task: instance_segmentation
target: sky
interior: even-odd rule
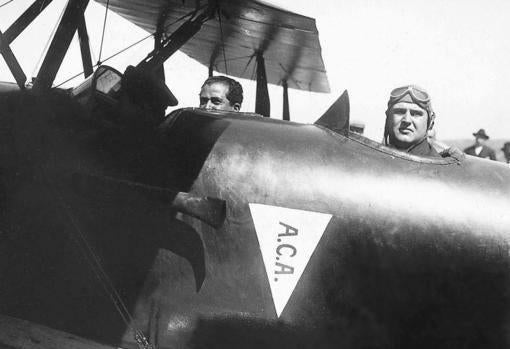
[[[379,142],[382,137],[386,105],[389,93],[395,87],[416,83],[429,91],[436,114],[436,130],[438,139],[455,139],[470,138],[472,133],[483,127],[491,138],[510,139],[510,117],[507,113],[510,94],[510,23],[510,1],[504,0],[477,1],[473,0],[433,0],[425,1],[403,0],[322,0],[318,2],[306,0],[271,0],[266,2],[293,12],[315,18],[321,43],[323,57],[331,88],[330,95],[293,90],[289,90],[291,120],[306,123],[314,123],[346,88],[349,92],[351,108],[351,121],[366,123],[365,135]],[[29,79],[36,75],[43,54],[66,1],[54,0],[49,7],[10,45]],[[179,100],[181,107],[198,105],[198,88],[207,76],[207,68],[181,53],[177,53],[165,63],[166,82]],[[106,58],[149,34],[109,11],[101,59]],[[85,14],[95,63],[99,58],[102,27],[105,9],[91,0]],[[105,63],[121,71],[129,64],[137,64],[154,46],[151,38]],[[0,0],[0,24],[0,30],[5,31],[14,20],[31,4],[33,0]],[[58,84],[82,70],[78,44],[75,38],[54,83]],[[270,85],[271,116],[279,119],[282,113],[282,88]],[[245,91],[244,111],[254,111],[255,82],[241,80]],[[0,81],[14,81],[2,58],[0,58]],[[80,82],[81,77],[62,86],[69,87]]]

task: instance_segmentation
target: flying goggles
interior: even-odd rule
[[[415,85],[407,85],[405,86],[396,88],[390,92],[390,97],[388,103],[388,111],[392,106],[401,101],[406,102],[410,102],[414,103],[418,105],[427,111],[429,117],[428,122],[429,127],[432,128],[435,118],[435,114],[432,108],[429,94],[423,89]]]
[[[433,111],[431,107],[430,98],[429,94],[423,89],[415,85],[409,85],[397,88],[391,91],[390,96],[388,103],[388,108],[390,108],[397,103],[401,101],[410,102],[416,103],[429,112],[429,116],[433,115]],[[408,96],[406,99],[406,95]]]
[[[397,88],[391,91],[390,96],[390,101],[399,100],[408,93],[412,98],[412,99],[422,103],[426,104],[430,101],[430,97],[428,93],[424,90],[419,87],[412,85],[408,85],[410,86],[405,86]]]

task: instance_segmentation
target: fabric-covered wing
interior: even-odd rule
[[[322,57],[318,33],[314,19],[296,14],[252,0],[217,0],[220,9],[221,19],[218,15],[204,24],[201,30],[180,49],[188,55],[208,67],[212,63],[213,68],[221,73],[252,80],[256,78],[255,56],[257,52],[261,52],[265,60],[268,83],[279,85],[286,80],[290,88],[319,92],[330,92],[329,85]],[[174,24],[177,20],[196,8],[207,4],[207,0],[109,0],[109,8],[133,23],[150,32],[156,31],[158,21],[163,17],[167,34],[173,32],[181,22]],[[107,0],[95,0],[105,5]]]

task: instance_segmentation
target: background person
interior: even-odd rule
[[[356,133],[360,135],[362,135],[364,134],[365,124],[361,122],[352,122],[351,124],[350,122],[349,129],[350,131]]]
[[[489,158],[492,160],[496,160],[495,153],[493,149],[485,145],[486,142],[489,138],[484,129],[481,129],[472,135],[475,137],[475,144],[465,149],[464,151],[466,154],[482,158]]]
[[[510,167],[510,142],[505,142],[501,150],[503,151],[505,158],[506,162]]]

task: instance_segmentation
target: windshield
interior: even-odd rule
[[[98,74],[96,82],[96,90],[104,94],[112,97],[120,90],[122,77],[119,73],[109,69],[106,69]]]

